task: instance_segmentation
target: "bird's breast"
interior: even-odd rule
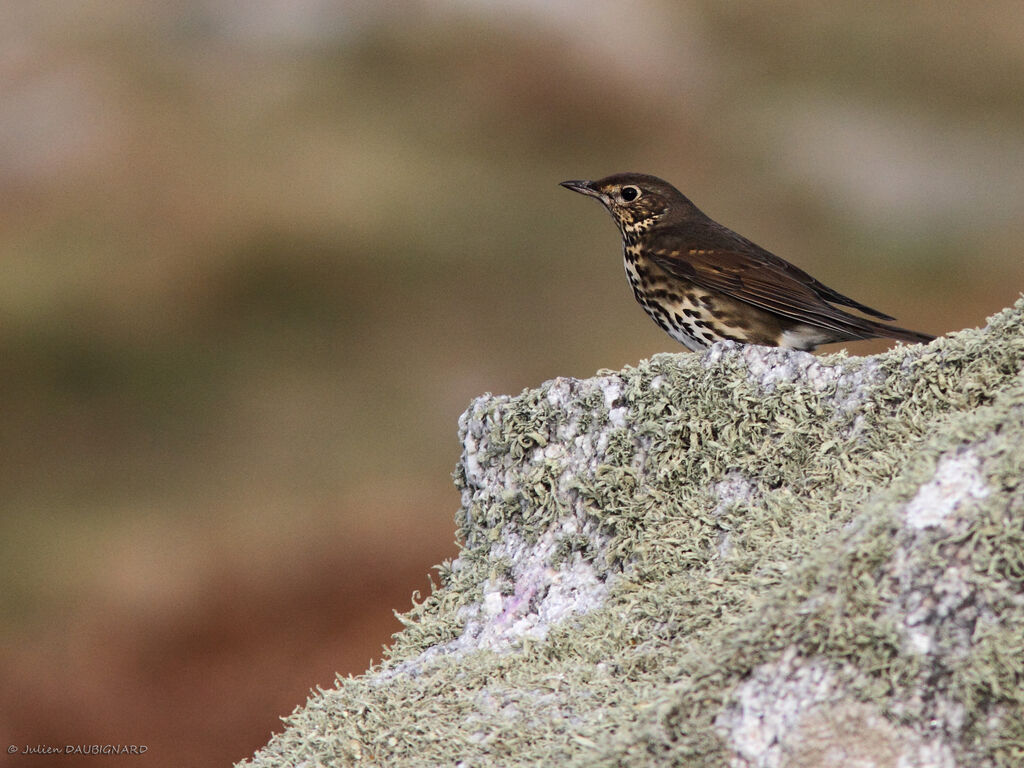
[[[641,247],[625,245],[623,253],[625,273],[636,300],[655,323],[676,340],[692,350],[698,351],[706,348],[716,341],[728,340],[771,345],[778,344],[779,327],[775,318],[749,305],[670,274],[645,257]]]

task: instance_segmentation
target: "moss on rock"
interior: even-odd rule
[[[988,326],[864,359],[721,344],[702,354],[663,355],[586,380],[556,379],[516,397],[479,397],[459,422],[465,451],[455,474],[463,498],[457,521],[464,547],[456,561],[442,565],[439,588],[410,611],[385,663],[314,696],[248,764],[254,768],[309,765],[498,766],[531,765],[841,766],[1019,766],[1024,758],[1024,300],[990,319]]]

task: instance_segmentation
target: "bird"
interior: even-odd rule
[[[726,341],[810,351],[822,344],[874,338],[889,338],[910,343],[929,343],[935,336],[879,322],[896,319],[829,288],[799,268],[710,218],[671,184],[653,175],[621,172],[595,181],[567,180],[561,186],[599,200],[610,213],[622,235],[624,267],[635,298],[656,324],[691,351],[703,351],[715,342]],[[853,314],[840,307],[854,309],[870,318]]]

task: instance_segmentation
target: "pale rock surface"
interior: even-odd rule
[[[977,329],[865,359],[720,344],[701,354],[660,355],[633,367],[584,380],[556,379],[518,396],[479,397],[459,421],[464,452],[455,476],[463,501],[456,518],[463,545],[459,558],[442,566],[438,588],[404,617],[388,662],[313,696],[247,766],[726,766],[742,768],[969,768],[1024,765],[1024,302]]]

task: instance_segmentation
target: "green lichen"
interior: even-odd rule
[[[474,493],[465,466],[454,475],[468,502],[458,517],[465,546],[457,561],[440,567],[438,588],[406,613],[386,663],[317,694],[285,720],[286,728],[252,759],[251,766],[336,765],[479,766],[728,765],[728,746],[713,724],[740,681],[790,648],[839,670],[849,693],[912,727],[926,719],[914,706],[941,699],[962,708],[964,724],[942,726],[961,765],[1018,766],[1024,757],[1024,305],[998,313],[983,330],[967,330],[923,347],[901,347],[872,358],[824,356],[798,377],[757,376],[741,349],[727,349],[719,355],[658,355],[622,372],[601,372],[620,388],[612,408],[627,408],[626,424],[617,427],[600,392],[589,388],[566,409],[550,403],[559,379],[515,397],[478,400],[469,414],[487,427],[487,441],[475,459],[515,478],[510,490]],[[608,580],[603,604],[552,626],[543,639],[524,638],[503,652],[456,645],[466,626],[465,607],[480,603],[487,580],[510,580],[515,563],[491,557],[491,547],[512,533],[533,544],[572,514],[595,525],[598,537],[570,533],[558,540],[551,563],[560,570],[582,560]],[[908,533],[900,511],[934,477],[941,458],[968,448],[976,458],[987,494],[977,499],[960,529]],[[934,653],[908,650],[904,604],[908,584],[930,589],[952,566],[968,598],[945,623],[936,621]],[[547,453],[573,423],[578,434],[602,433],[607,444],[595,466],[565,478],[566,459]],[[809,361],[782,352],[770,361]]]

